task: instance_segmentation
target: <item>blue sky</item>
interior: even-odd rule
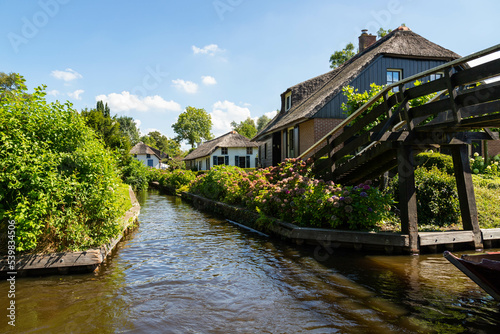
[[[98,98],[107,101],[113,114],[130,116],[137,120],[143,134],[155,129],[169,137],[175,136],[171,126],[187,106],[203,108],[212,115],[215,136],[230,131],[230,122],[268,115],[280,107],[280,94],[292,85],[329,71],[329,57],[335,51],[343,48],[349,42],[356,42],[361,30],[365,28],[374,34],[379,27],[393,29],[404,23],[416,33],[463,56],[498,44],[500,1],[423,1],[409,0],[359,1],[229,0],[141,1],[51,0],[29,1],[0,0],[0,71],[20,73],[26,78],[29,89],[43,84],[47,85],[48,100],[71,101],[77,110],[94,107]]]

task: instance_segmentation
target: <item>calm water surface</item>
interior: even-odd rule
[[[443,258],[441,254],[418,256],[370,256],[347,254],[336,251],[330,254],[318,249],[293,247],[241,229],[226,222],[195,210],[178,198],[150,192],[141,195],[140,227],[122,243],[116,253],[97,274],[18,279],[16,287],[17,327],[13,331],[5,319],[7,284],[0,281],[1,332],[17,333],[433,333],[500,333],[500,306]]]

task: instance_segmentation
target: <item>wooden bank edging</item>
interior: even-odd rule
[[[319,244],[326,248],[353,248],[357,250],[372,250],[383,251],[387,253],[410,253],[409,235],[403,234],[383,232],[367,232],[336,230],[332,229],[299,227],[293,224],[278,220],[263,227],[255,224],[260,215],[247,209],[212,200],[190,193],[182,192],[181,196],[192,203],[198,209],[209,211],[257,230],[263,230],[271,234],[293,242],[297,244]],[[419,232],[418,244],[421,252],[425,246],[425,250],[433,252],[437,251],[439,247],[452,251],[456,245],[468,249],[474,249],[474,239],[471,231],[449,231],[447,232]],[[500,243],[500,228],[495,229],[481,229],[482,237],[486,248],[491,248]]]
[[[131,227],[131,225],[137,221],[140,211],[140,206],[133,190],[129,187],[129,195],[133,206],[122,216],[123,228],[120,234],[108,243],[98,248],[94,248],[84,251],[51,253],[47,254],[25,254],[16,256],[16,273],[22,275],[32,272],[49,273],[59,273],[90,272],[94,271],[107,257],[115,248],[118,243]],[[8,268],[7,256],[0,258],[0,273],[3,274],[13,271]]]

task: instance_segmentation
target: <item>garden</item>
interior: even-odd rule
[[[368,180],[356,185],[343,186],[330,181],[325,182],[314,177],[311,161],[288,159],[277,166],[251,171],[246,171],[234,166],[215,166],[208,171],[198,175],[191,171],[183,170],[151,172],[151,180],[159,181],[159,185],[171,193],[186,191],[217,201],[246,208],[258,213],[267,218],[277,218],[301,226],[363,231],[400,231],[397,174],[384,189],[378,180]],[[461,228],[461,218],[452,161],[450,156],[430,151],[417,155],[416,179],[419,225],[420,231],[435,231]],[[500,199],[500,173],[499,169],[500,155],[487,160],[477,154],[471,158],[471,165],[481,228],[500,227],[500,214],[497,203]]]

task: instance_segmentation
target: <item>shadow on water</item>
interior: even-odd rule
[[[209,215],[195,210],[179,198],[149,192],[138,195],[142,206],[139,228],[120,243],[118,250],[96,274],[19,279],[16,283],[16,332],[40,333],[335,333],[494,333],[500,324],[498,304],[483,292],[440,255],[406,256],[369,256],[336,251],[326,258],[320,258],[314,248],[291,246],[245,230]],[[0,325],[0,332],[15,332],[4,321]],[[0,294],[7,295],[7,282],[0,282]],[[6,300],[2,297],[0,304],[5,320]]]

